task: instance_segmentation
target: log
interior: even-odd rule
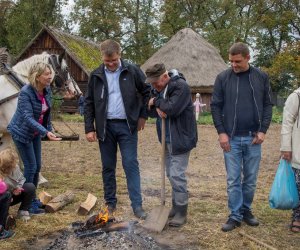
[[[42,191],[43,192],[40,192],[39,197],[40,201],[44,204],[42,205],[45,205],[49,203],[49,201],[51,201],[53,197],[48,193],[44,191]]]
[[[78,210],[78,214],[83,215],[87,215],[95,205],[97,200],[97,197],[90,193],[88,193],[88,195],[85,201],[82,203],[81,204]]]
[[[273,250],[277,250],[277,248],[275,248],[257,239],[252,236],[248,235],[248,234],[241,230],[240,232],[239,230],[239,234],[253,241],[259,245],[260,245],[266,248],[267,249]]]
[[[72,202],[73,201],[75,196],[73,192],[72,191],[68,191],[63,194],[61,194],[54,198],[46,205],[45,210],[50,213],[53,213],[61,209],[66,205]]]

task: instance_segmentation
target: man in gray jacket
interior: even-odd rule
[[[164,64],[156,64],[145,71],[147,77],[146,82],[150,82],[153,88],[152,92],[152,96],[149,101],[150,114],[157,117],[157,130],[159,139],[161,142],[161,118],[166,118],[166,151],[165,155],[166,161],[166,173],[172,187],[172,209],[169,216],[171,219],[168,225],[177,227],[182,225],[186,222],[188,203],[188,199],[187,180],[185,174],[188,164],[190,152],[196,146],[197,140],[197,129],[194,112],[194,107],[191,98],[190,88],[182,75],[175,71],[172,73],[167,71]]]
[[[251,206],[254,196],[261,155],[261,145],[265,138],[266,133],[271,121],[272,113],[271,91],[268,76],[260,70],[249,65],[250,56],[248,45],[239,42],[232,45],[229,51],[229,60],[231,64],[231,68],[224,71],[216,77],[212,98],[211,109],[213,120],[219,136],[219,141],[220,145],[223,150],[227,175],[228,206],[231,212],[227,221],[221,229],[226,232],[230,231],[241,225],[242,220],[251,226],[258,226],[259,223],[252,213]]]

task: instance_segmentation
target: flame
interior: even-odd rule
[[[95,222],[96,224],[105,225],[108,221],[109,215],[107,206],[106,208],[102,209],[101,210],[97,217],[96,218]]]

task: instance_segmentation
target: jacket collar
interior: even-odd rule
[[[105,66],[103,63],[92,73],[95,75],[100,77],[104,75],[105,73]],[[129,64],[125,61],[121,59],[120,58],[121,64],[121,72],[127,70],[128,70],[128,66]]]

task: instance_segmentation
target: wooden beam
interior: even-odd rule
[[[88,193],[88,195],[85,201],[82,203],[81,204],[78,210],[78,214],[83,215],[87,215],[92,209],[95,205],[97,200],[97,197],[90,193]]]
[[[53,213],[61,209],[66,205],[72,202],[73,201],[75,196],[73,192],[72,191],[68,191],[63,194],[59,195],[51,200],[47,205],[46,204],[45,210],[50,213]]]

